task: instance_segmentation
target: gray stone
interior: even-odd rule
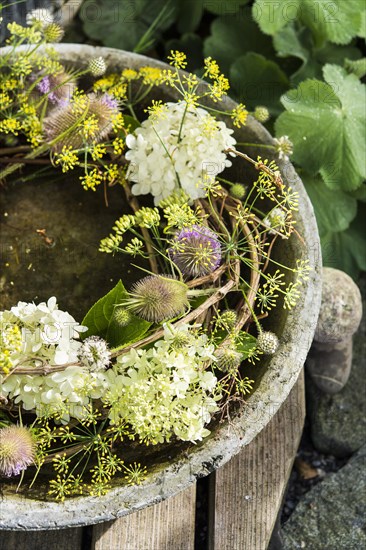
[[[360,290],[353,280],[345,273],[339,270],[331,268],[323,268],[322,277],[323,286],[321,307],[313,344],[307,360],[307,369],[317,387],[324,392],[332,394],[339,392],[347,382],[350,374],[352,363],[352,337],[359,327],[362,315],[362,300]]]
[[[345,457],[357,451],[366,441],[366,395],[365,368],[366,346],[366,316],[364,316],[358,331],[354,337],[352,368],[348,382],[340,392],[334,395],[328,395],[318,389],[309,376],[306,383],[308,412],[311,426],[311,436],[315,447],[321,452],[339,457]],[[364,299],[366,298],[366,281],[361,281]]]
[[[313,342],[311,349],[307,358],[307,370],[316,386],[325,393],[332,394],[339,393],[348,381],[351,372],[353,351],[352,338],[344,342],[336,343],[331,345]]]
[[[282,529],[283,550],[295,550],[299,549],[318,550],[359,550],[366,547],[366,474],[365,469],[366,445],[350,461],[349,463],[336,473],[330,475],[305,495],[288,521]]]
[[[362,315],[362,300],[360,290],[351,277],[344,272],[333,268],[323,268],[322,277],[322,296],[321,307],[314,339],[317,342],[327,343],[345,341],[355,333],[359,326]]]

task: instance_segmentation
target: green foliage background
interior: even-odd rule
[[[313,203],[321,236],[324,264],[345,270],[356,278],[360,270],[366,270],[366,242],[364,222],[366,211],[366,137],[365,133],[366,101],[364,78],[366,74],[365,44],[366,32],[366,0],[95,0],[85,0],[65,37],[68,42],[85,42],[134,51],[165,60],[171,49],[183,50],[189,57],[189,70],[200,74],[205,56],[213,56],[232,83],[230,95],[252,109],[259,105],[267,106],[272,116],[266,127],[277,136],[288,135],[294,145],[293,161]]]

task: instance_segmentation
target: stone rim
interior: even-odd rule
[[[94,524],[115,519],[157,503],[176,494],[185,489],[199,477],[203,477],[226,463],[256,436],[267,424],[287,397],[303,366],[315,332],[321,301],[321,256],[319,238],[313,209],[302,183],[291,164],[278,162],[280,169],[286,167],[284,180],[299,193],[300,210],[297,216],[305,246],[301,259],[308,259],[312,271],[309,279],[303,288],[301,299],[294,309],[288,312],[281,338],[281,344],[277,353],[271,360],[256,390],[249,399],[241,415],[235,417],[230,424],[224,424],[205,444],[191,449],[188,460],[180,458],[170,464],[162,465],[159,471],[150,473],[141,486],[124,486],[113,489],[102,497],[78,497],[61,503],[38,501],[18,495],[2,496],[0,529],[19,530],[59,529]],[[83,58],[103,56],[108,65],[118,67],[128,66],[134,68],[146,65],[167,68],[166,64],[141,55],[116,49],[74,44],[58,44],[54,47],[59,51],[63,60],[72,63]],[[259,142],[272,143],[273,138],[261,124],[250,116],[247,123]],[[230,110],[237,104],[229,98],[220,103]]]

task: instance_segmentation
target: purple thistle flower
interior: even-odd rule
[[[27,427],[12,425],[0,429],[0,475],[8,477],[19,475],[21,471],[25,470],[28,466],[34,462],[35,454],[35,443],[31,433]]]
[[[221,259],[221,247],[217,235],[207,227],[196,225],[187,228],[183,228],[175,237],[169,252],[172,259],[181,271],[184,276],[194,278],[210,274],[220,265]]]

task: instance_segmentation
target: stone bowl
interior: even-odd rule
[[[293,234],[289,240],[283,240],[278,247],[276,258],[294,266],[296,259],[308,260],[312,270],[309,279],[305,284],[298,304],[290,311],[279,309],[271,317],[269,328],[274,327],[280,339],[280,346],[276,354],[255,368],[256,388],[240,412],[233,412],[230,422],[216,423],[212,428],[211,435],[199,444],[176,449],[169,447],[161,452],[148,472],[146,480],[139,486],[115,485],[108,494],[100,497],[87,496],[68,499],[62,503],[52,502],[42,499],[28,498],[26,494],[18,493],[11,494],[3,493],[1,502],[0,528],[10,530],[29,530],[66,528],[107,521],[139,510],[173,496],[186,488],[198,478],[205,476],[223,465],[243,447],[251,442],[268,423],[286,399],[302,368],[312,341],[318,317],[321,297],[321,257],[318,232],[313,209],[300,179],[290,162],[278,161],[284,182],[299,193],[299,211],[296,215],[296,228],[302,239]],[[110,70],[120,70],[127,67],[136,68],[147,65],[166,68],[165,64],[140,55],[115,49],[69,44],[60,44],[55,46],[61,55],[61,59],[69,65],[85,65],[90,57],[103,56]],[[246,127],[236,130],[236,141],[255,143],[271,144],[274,140],[264,127],[249,115]],[[230,176],[241,182],[254,175],[244,162],[235,159]],[[267,151],[253,148],[248,152],[254,159],[260,154],[268,158]],[[227,97],[219,106],[230,110],[237,104]],[[166,99],[175,99],[173,92],[168,90]]]

